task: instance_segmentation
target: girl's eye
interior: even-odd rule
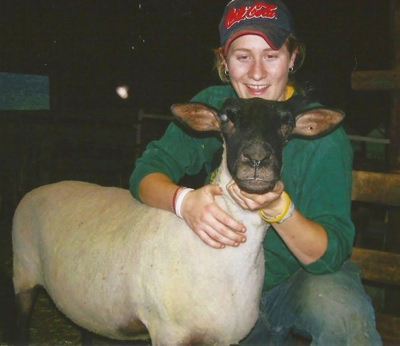
[[[269,60],[275,59],[279,56],[276,54],[269,54],[265,57]]]
[[[249,58],[249,56],[245,55],[240,55],[237,57],[239,61],[242,61],[250,59]]]

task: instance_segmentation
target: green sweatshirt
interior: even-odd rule
[[[318,260],[306,266],[301,264],[292,254],[272,226],[268,230],[264,242],[266,272],[264,283],[264,290],[268,290],[286,280],[301,267],[312,274],[326,274],[338,270],[351,253],[354,235],[354,227],[350,217],[352,173],[352,149],[344,129],[340,127],[326,136],[316,139],[305,139],[293,138],[284,146],[282,180],[297,209],[305,216],[321,224],[328,234],[328,247],[325,254]],[[206,183],[219,162],[216,155],[220,158],[222,142],[220,137],[197,137],[187,133],[174,123],[171,123],[162,138],[149,144],[141,158],[137,159],[136,166],[130,178],[130,189],[133,196],[139,200],[138,188],[140,181],[148,174],[154,172],[164,173],[177,183],[185,175],[194,175],[205,169],[207,176]],[[219,109],[226,98],[237,97],[231,85],[209,87],[195,96],[192,100],[212,105]]]

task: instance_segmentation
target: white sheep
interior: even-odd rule
[[[149,207],[135,200],[128,190],[75,181],[65,181],[37,188],[23,198],[16,210],[13,223],[14,283],[17,303],[20,313],[21,340],[27,340],[28,321],[36,286],[43,286],[59,309],[76,324],[99,335],[122,340],[142,338],[148,333],[154,345],[207,344],[227,345],[237,343],[247,335],[257,320],[259,302],[264,274],[263,240],[267,226],[257,213],[244,210],[234,203],[225,189],[226,184],[233,179],[244,189],[255,192],[264,192],[274,186],[279,179],[280,163],[279,153],[268,160],[269,152],[281,151],[283,143],[292,132],[311,136],[330,129],[342,120],[342,113],[320,108],[298,115],[296,119],[297,125],[294,129],[294,117],[288,103],[254,99],[229,101],[220,112],[205,105],[193,103],[172,106],[173,113],[198,131],[221,131],[229,151],[225,154],[215,182],[224,189],[224,195],[215,198],[220,206],[247,226],[247,241],[236,248],[230,247],[220,250],[205,245],[183,221],[170,212]],[[270,147],[268,135],[279,138],[279,147]]]

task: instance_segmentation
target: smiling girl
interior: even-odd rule
[[[296,138],[289,141],[284,148],[282,180],[273,190],[262,195],[250,194],[240,190],[233,181],[228,187],[230,194],[242,208],[261,212],[272,220],[264,242],[265,264],[265,280],[259,320],[249,335],[241,344],[254,345],[284,344],[293,333],[306,337],[315,345],[381,345],[380,337],[376,330],[372,305],[361,284],[358,268],[349,260],[354,238],[354,227],[350,218],[352,166],[352,149],[343,128],[339,127],[327,136],[312,140]],[[264,0],[233,0],[227,4],[219,28],[221,45],[216,51],[216,64],[219,76],[226,84],[207,88],[194,97],[193,101],[202,102],[220,108],[227,98],[250,98],[257,97],[269,100],[286,101],[299,92],[288,78],[301,66],[305,51],[304,46],[296,37],[290,13],[282,1]],[[228,246],[236,247],[246,241],[246,226],[228,214],[215,203],[215,196],[221,194],[221,188],[210,183],[210,177],[220,158],[222,142],[218,136],[193,137],[172,122],[161,140],[152,142],[138,161],[130,179],[130,190],[134,197],[148,205],[176,213],[176,198],[180,200],[178,213],[205,244],[221,251]],[[194,175],[202,171],[208,175],[202,187],[195,189],[178,186],[183,175]],[[303,109],[314,107],[316,104],[308,104]],[[285,208],[288,202],[289,197],[291,208]]]

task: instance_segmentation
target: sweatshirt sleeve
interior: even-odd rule
[[[302,161],[294,159],[288,164],[291,175],[285,182],[299,211],[307,217],[321,224],[326,230],[328,237],[328,246],[326,252],[320,259],[303,268],[312,273],[319,274],[337,271],[345,260],[350,256],[354,238],[354,228],[351,218],[352,163],[352,149],[344,130],[340,128],[326,137],[316,140],[300,140],[294,144],[296,150],[292,151],[292,156],[301,151]]]
[[[142,179],[150,173],[163,173],[177,184],[184,175],[194,175],[200,172],[204,168],[209,175],[214,155],[221,147],[222,143],[218,134],[208,137],[196,136],[188,132],[174,122],[172,122],[168,127],[165,133],[160,139],[150,142],[142,156],[137,160],[129,181],[129,188],[132,195],[139,200],[139,186]],[[213,106],[217,108],[221,105],[225,98],[230,96],[233,93],[227,87],[210,87],[205,89],[193,97],[192,101],[202,102]]]
[[[139,185],[141,180],[150,173],[162,173],[171,178],[171,180],[177,183],[185,174],[194,174],[201,170],[201,163],[198,157],[199,155],[196,145],[193,145],[193,141],[190,136],[183,131],[175,124],[171,123],[164,134],[159,140],[155,140],[149,143],[144,153],[136,162],[135,168],[131,175],[129,183],[131,193],[135,198],[139,200]]]

